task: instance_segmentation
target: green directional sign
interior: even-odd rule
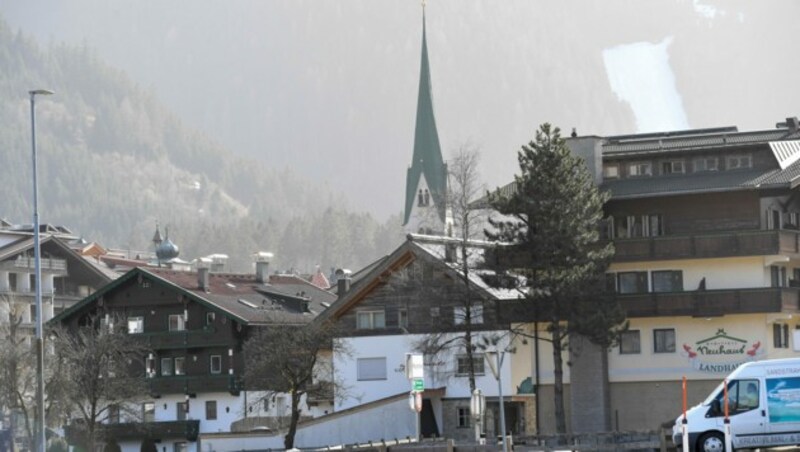
[[[420,392],[424,391],[424,379],[418,378],[416,378],[412,380],[412,390],[416,392]]]

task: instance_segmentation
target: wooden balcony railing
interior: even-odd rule
[[[137,336],[147,341],[147,345],[153,350],[212,347],[219,346],[226,346],[230,344],[229,338],[213,327],[205,327],[201,329],[174,331],[163,331],[148,333],[137,333]]]
[[[625,310],[629,318],[644,317],[679,316],[709,317],[736,314],[780,312],[800,312],[800,288],[788,288],[768,287],[759,288],[653,293],[631,294],[617,294],[617,299]]]
[[[756,288],[709,290],[624,294],[615,294],[616,298],[625,311],[628,318],[684,316],[699,317],[713,317],[736,314],[761,313],[800,313],[800,288],[792,287],[763,287]],[[511,323],[547,321],[549,315],[543,307],[537,310],[533,303],[522,300],[503,304],[502,320]]]
[[[234,395],[238,395],[243,388],[242,380],[236,375],[218,374],[220,375],[182,376],[155,377],[146,379],[149,388],[150,395],[158,396],[166,394],[195,394],[203,392],[220,392],[227,391]]]
[[[0,263],[0,269],[13,271],[22,269],[31,270],[35,269],[35,261],[34,257],[19,256],[16,259]],[[42,271],[61,273],[66,273],[67,269],[67,263],[65,259],[49,258],[43,258],[40,259],[40,267]]]
[[[787,254],[788,255],[800,255],[800,232],[785,230],[759,230],[757,231],[737,231],[703,234],[616,239],[614,241],[616,252],[614,262],[625,262],[651,260],[683,259]]]

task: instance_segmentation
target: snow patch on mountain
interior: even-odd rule
[[[646,132],[689,129],[689,125],[681,96],[677,88],[675,76],[670,64],[668,50],[673,38],[669,36],[658,43],[640,42],[619,45],[603,50],[603,61],[612,91],[616,94],[618,99],[628,103],[633,111],[637,125],[637,132]]]

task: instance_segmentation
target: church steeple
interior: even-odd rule
[[[419,221],[412,221],[413,216],[427,216],[427,223],[435,222],[439,224],[428,224],[424,229],[432,229],[440,233],[444,232],[446,217],[447,169],[443,161],[433,107],[433,100],[426,34],[425,10],[423,5],[423,27],[419,84],[413,154],[413,159],[407,174],[406,196],[403,225],[411,228],[410,232],[417,232],[415,223]]]

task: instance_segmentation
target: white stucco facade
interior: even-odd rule
[[[404,368],[405,354],[415,352],[417,343],[426,335],[419,334],[409,335],[371,336],[338,339],[346,344],[349,354],[337,354],[334,358],[334,364],[338,377],[343,380],[343,388],[337,395],[335,402],[335,411],[351,408],[359,405],[410,391],[412,385],[406,377]],[[426,357],[425,376],[425,389],[446,388],[443,398],[470,398],[468,378],[457,374],[457,355],[462,354],[454,350],[441,354],[434,360]],[[359,359],[385,359],[385,378],[359,379]],[[498,396],[498,385],[488,365],[484,362],[484,374],[476,377],[476,385],[487,397]],[[504,388],[511,388],[511,356],[506,353],[500,373]],[[503,350],[508,344],[507,331],[473,333],[477,336],[500,337],[498,347]]]

